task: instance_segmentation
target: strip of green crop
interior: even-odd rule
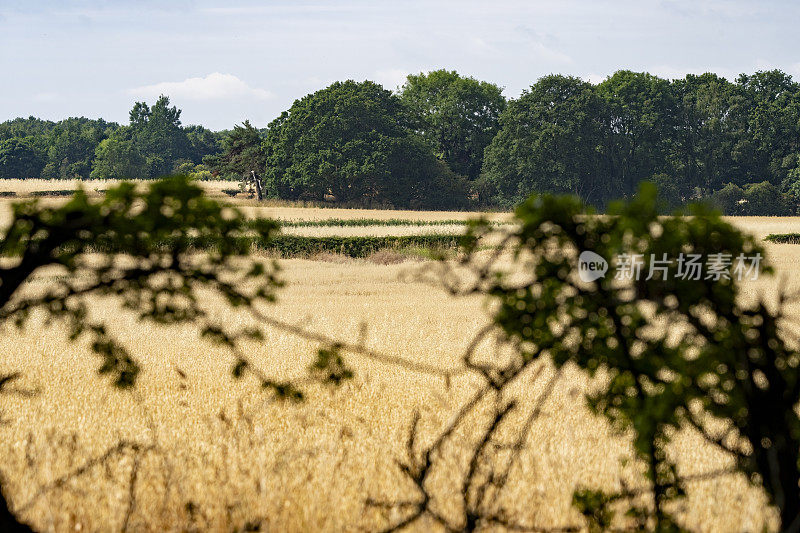
[[[316,237],[308,237],[284,234],[273,237],[265,242],[255,243],[255,247],[269,252],[273,252],[282,257],[307,257],[321,253],[334,253],[356,258],[363,258],[381,250],[389,249],[400,250],[413,248],[424,249],[432,252],[458,249],[465,239],[463,236],[453,235],[385,236],[381,237],[369,236],[348,237],[338,236]]]
[[[285,258],[308,257],[322,253],[333,253],[355,258],[364,258],[381,250],[412,251],[425,251],[434,256],[440,253],[454,252],[467,243],[470,236],[441,234],[400,236],[336,236],[312,237],[283,234],[279,234],[266,237],[249,235],[238,237],[242,245],[251,247],[254,251],[262,251]],[[201,237],[182,237],[181,247],[188,247],[200,251],[213,249],[215,243]],[[124,253],[119,247],[119,243],[110,241],[96,241],[90,251],[101,253]],[[161,246],[167,249],[173,242],[165,241],[160,243],[151,243],[156,248]]]
[[[311,220],[280,220],[279,222],[282,227],[355,227],[378,226],[438,226],[455,225],[466,226],[469,222],[466,220],[450,219],[446,220],[422,220],[400,219],[376,219],[372,218],[358,219],[351,219],[329,218],[331,219]],[[495,225],[509,224],[505,222],[493,221],[490,224]]]
[[[767,236],[764,240],[775,243],[786,244],[800,244],[800,233],[789,233],[785,234],[771,234]]]

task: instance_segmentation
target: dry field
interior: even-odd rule
[[[34,192],[45,191],[56,191],[81,188],[91,193],[104,190],[119,183],[115,180],[55,180],[33,179],[5,179],[0,181],[0,192],[11,192],[20,197],[29,196]],[[223,180],[210,180],[200,182],[209,195],[217,197],[224,196],[223,189],[237,188],[237,183]],[[147,184],[147,180],[131,180],[138,183]]]
[[[240,195],[233,200],[221,191],[225,189],[236,189],[238,185],[235,181],[198,181],[210,197],[235,205],[250,217],[268,217],[286,221],[314,221],[330,219],[392,219],[434,221],[469,220],[477,215],[472,212],[440,211],[416,211],[298,207],[283,205],[271,205],[269,201],[261,204]],[[11,204],[15,201],[31,198],[31,194],[37,191],[62,191],[81,187],[92,195],[99,195],[99,192],[114,186],[116,182],[110,180],[102,181],[95,180],[75,181],[41,180],[0,180],[0,228],[8,223]],[[393,226],[385,230],[365,231],[363,227],[333,228],[324,227],[306,228],[291,228],[289,232],[306,235],[399,235],[434,232],[450,232],[458,230],[460,226],[404,227]],[[504,221],[512,219],[510,213],[486,213],[484,217],[498,221]],[[39,200],[45,204],[57,204],[63,202],[62,198],[45,197]],[[11,192],[16,194],[16,198],[3,198],[2,192]]]
[[[313,386],[305,403],[276,402],[252,380],[234,381],[230,375],[232,359],[227,350],[199,340],[191,328],[141,326],[105,299],[94,308],[144,366],[135,393],[115,391],[95,372],[98,362],[83,345],[68,343],[60,326],[34,323],[23,332],[0,330],[0,373],[22,371],[16,394],[0,396],[0,468],[15,507],[40,531],[240,531],[259,523],[264,531],[377,530],[396,520],[400,515],[366,508],[366,498],[409,498],[414,494],[394,463],[402,458],[413,411],[420,411],[422,436],[430,439],[474,389],[475,380],[462,376],[447,388],[441,379],[348,355],[356,377],[338,389]],[[480,298],[456,299],[414,277],[421,263],[378,265],[362,260],[316,261],[282,260],[287,287],[280,292],[279,302],[266,310],[270,315],[347,342],[363,337],[367,346],[391,355],[444,368],[453,367],[473,335],[487,322]],[[631,453],[624,438],[615,436],[582,405],[581,393],[591,385],[575,371],[568,371],[545,404],[502,501],[525,523],[543,527],[581,525],[580,518],[571,506],[571,494],[577,486],[618,489],[621,479],[637,484],[632,465],[621,469],[618,459]],[[774,529],[775,520],[762,495],[738,475],[693,483],[680,515],[686,526],[698,531],[755,531]],[[265,328],[266,341],[247,346],[248,354],[266,372],[281,378],[303,375],[318,345],[281,331]],[[255,214],[297,220],[321,218],[462,218],[470,214],[248,207]],[[687,431],[676,439],[674,449],[682,474],[700,473],[725,466],[725,458]],[[800,287],[800,245],[768,245],[769,257],[779,276],[787,276],[791,286]],[[731,221],[761,237],[772,232],[800,231],[799,219],[750,218]],[[442,474],[434,479],[444,514],[453,512],[457,480]],[[748,283],[745,298],[774,296],[775,280]],[[251,319],[211,302],[221,319],[244,324]],[[27,288],[34,291],[57,281],[56,272],[42,272]],[[539,397],[545,379],[525,384],[530,400]],[[376,227],[353,230],[403,232],[407,227]],[[86,463],[111,448],[112,452],[101,463]],[[428,531],[433,524],[419,521],[415,530]],[[61,476],[83,466],[78,475],[66,480]],[[7,220],[6,206],[0,206],[0,224]],[[303,228],[312,235],[332,228]]]

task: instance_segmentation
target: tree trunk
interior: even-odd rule
[[[257,177],[254,171],[251,171],[252,180],[253,180],[256,191],[257,199],[260,201],[264,200],[263,199],[263,194],[262,185],[260,181]]]

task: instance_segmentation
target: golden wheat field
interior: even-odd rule
[[[405,444],[414,411],[419,411],[421,438],[430,439],[474,390],[475,380],[467,376],[456,378],[448,385],[440,378],[352,355],[346,357],[356,377],[338,388],[313,384],[304,403],[276,401],[253,380],[231,378],[232,355],[223,348],[200,340],[193,328],[144,326],[118,309],[112,300],[97,300],[92,312],[103,318],[142,364],[143,370],[134,392],[117,391],[95,372],[99,363],[86,346],[68,342],[62,325],[34,322],[20,333],[8,326],[0,331],[0,373],[23,372],[13,394],[0,397],[0,462],[13,507],[40,531],[241,531],[258,526],[264,531],[333,531],[378,530],[398,520],[398,512],[368,507],[367,499],[409,499],[414,493],[395,463],[405,457]],[[362,339],[369,349],[442,368],[454,368],[467,344],[487,321],[484,302],[478,297],[456,299],[415,275],[425,263],[378,264],[367,260],[336,258],[327,261],[281,260],[282,276],[287,283],[275,304],[264,309],[269,315],[343,341]],[[593,416],[583,405],[582,395],[592,384],[569,368],[544,404],[501,502],[524,523],[540,527],[582,527],[581,517],[570,505],[575,487],[619,489],[621,482],[638,483],[632,465],[621,467],[619,459],[631,454],[626,438],[612,435],[604,421]],[[777,522],[762,493],[736,474],[690,484],[688,497],[677,514],[685,525],[697,531],[757,531],[774,529]],[[264,327],[265,341],[246,345],[248,355],[265,372],[282,379],[303,376],[319,345],[289,333]],[[292,220],[336,218],[461,219],[475,214],[401,212],[249,206],[250,214]],[[672,450],[684,475],[725,467],[726,459],[688,431],[676,437]],[[770,263],[795,287],[800,286],[800,245],[767,245]],[[730,221],[759,237],[775,232],[800,231],[800,220],[789,218],[743,218]],[[410,233],[427,228],[403,227],[303,228],[302,234],[360,234]],[[458,481],[444,474],[433,479],[443,515],[454,512]],[[747,283],[744,298],[774,297],[777,285],[773,279]],[[242,325],[253,319],[210,301],[219,318]],[[35,291],[59,280],[57,271],[41,271],[25,290]],[[542,392],[544,376],[520,385],[532,403]],[[432,521],[415,522],[415,531],[436,530]],[[8,221],[8,201],[2,200],[0,226]],[[508,220],[508,214],[494,214],[498,220]],[[456,232],[458,226],[437,229]]]

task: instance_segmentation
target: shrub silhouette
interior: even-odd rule
[[[102,323],[89,317],[87,299],[92,296],[118,296],[122,307],[138,314],[139,320],[162,324],[193,323],[201,334],[231,347],[238,358],[233,374],[241,376],[247,370],[280,394],[295,394],[290,384],[275,383],[262,374],[235,349],[237,340],[259,336],[255,329],[235,329],[209,318],[197,293],[202,288],[221,295],[231,307],[248,307],[273,300],[278,286],[277,267],[242,260],[249,255],[254,237],[267,241],[278,226],[269,220],[249,221],[240,213],[205,197],[201,188],[182,175],[152,183],[144,192],[125,182],[108,190],[102,201],[91,201],[85,193],[79,190],[68,203],[59,207],[44,207],[34,200],[14,205],[12,224],[0,237],[0,256],[7,259],[0,269],[0,323],[10,322],[22,327],[33,311],[43,311],[48,317],[62,319],[68,324],[71,338],[89,337],[92,349],[101,357],[100,372],[111,376],[117,387],[133,386],[140,366]],[[18,290],[36,271],[47,266],[56,266],[65,271],[61,283],[42,294],[30,296]],[[30,531],[29,527],[17,521],[0,489],[0,528],[4,531]],[[0,377],[0,393],[3,384],[17,376]],[[203,254],[197,254],[197,240],[204,244]],[[52,376],[58,376],[58,368],[52,368]],[[99,249],[103,254],[90,254]]]
[[[532,196],[516,209],[518,228],[505,232],[500,248],[490,254],[478,253],[481,239],[494,230],[486,221],[472,225],[463,265],[470,275],[444,262],[437,267],[438,280],[455,295],[484,294],[491,301],[492,323],[473,341],[463,357],[463,364],[482,377],[482,385],[428,447],[421,447],[415,417],[402,470],[413,484],[416,496],[402,501],[368,501],[370,507],[395,509],[403,518],[387,527],[392,531],[426,516],[451,530],[469,530],[500,525],[523,530],[573,530],[581,525],[521,524],[503,509],[500,497],[532,425],[565,364],[573,364],[592,376],[601,371],[605,379],[586,398],[592,410],[608,419],[614,429],[632,434],[637,459],[646,467],[643,486],[610,494],[584,487],[575,492],[573,502],[584,515],[591,530],[605,530],[624,519],[614,513],[624,508],[629,527],[662,531],[681,530],[678,520],[667,511],[667,504],[684,496],[687,479],[680,476],[666,449],[676,430],[690,428],[733,459],[731,469],[691,476],[695,480],[739,471],[765,490],[771,503],[778,509],[783,531],[797,531],[800,526],[800,472],[798,466],[800,423],[796,409],[800,392],[800,354],[787,344],[790,330],[782,326],[787,297],[782,295],[776,307],[763,302],[747,307],[739,301],[741,279],[755,273],[737,270],[737,257],[748,258],[748,269],[765,250],[704,206],[693,206],[687,216],[659,217],[655,186],[645,184],[633,200],[612,204],[606,216],[596,216],[575,197]],[[676,269],[680,253],[730,259],[729,276],[681,279]],[[428,479],[437,468],[463,468],[449,473],[462,500],[460,516],[443,516]],[[557,370],[536,402],[524,402],[511,387],[525,375],[537,377],[549,363]],[[578,276],[578,255],[588,249],[613,263],[607,276],[585,283]],[[639,279],[616,280],[613,260],[623,254],[640,254],[644,260]],[[483,339],[497,334],[512,349],[513,357],[499,358],[476,357],[476,348]],[[468,448],[469,459],[455,464],[443,460],[455,433],[476,427],[460,445]],[[649,268],[665,257],[673,259],[666,272]]]

